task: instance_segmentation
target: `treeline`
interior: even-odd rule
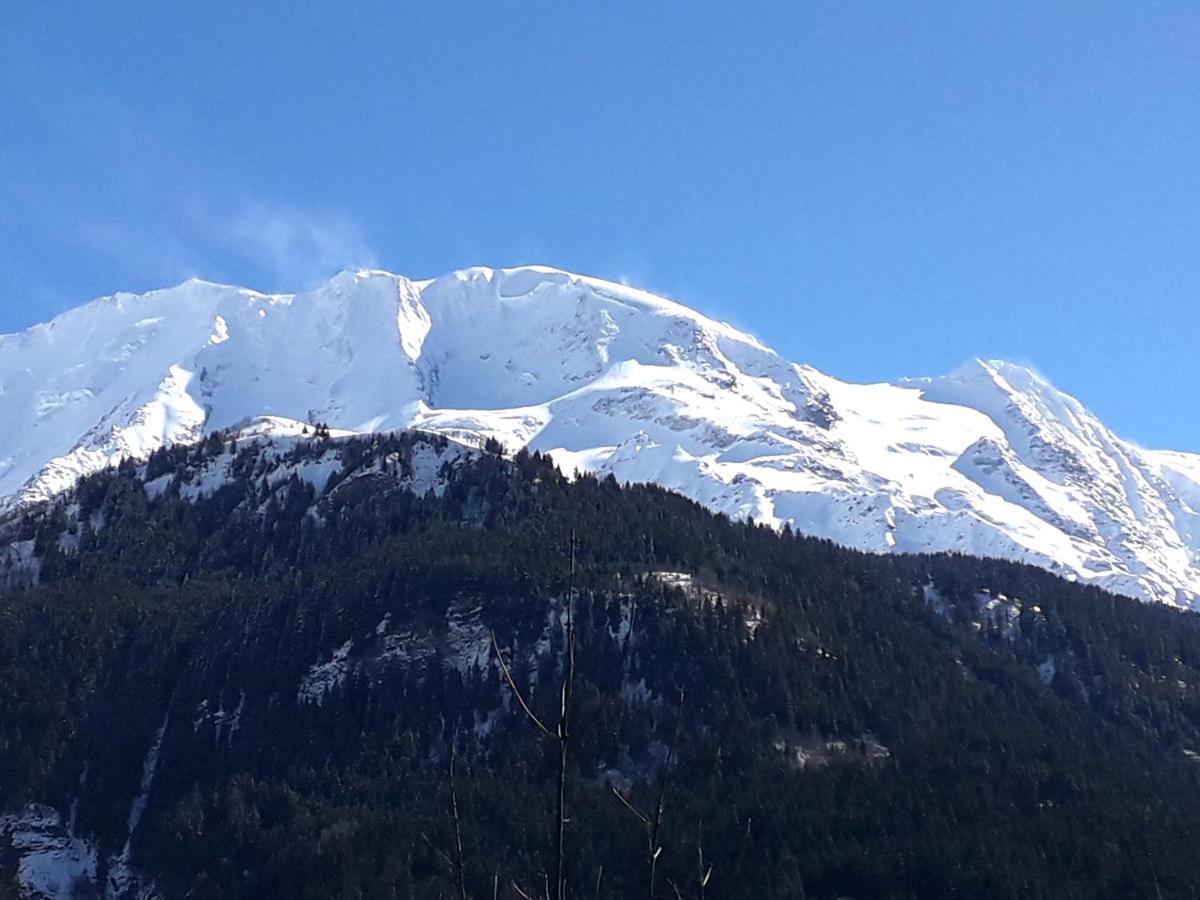
[[[569,481],[537,453],[504,458],[496,446],[472,463],[444,468],[441,496],[396,487],[435,437],[401,434],[350,441],[315,440],[285,454],[289,466],[337,449],[343,462],[323,494],[302,478],[264,478],[281,460],[256,443],[229,452],[220,439],[158,453],[140,473],[131,465],[83,481],[72,498],[13,527],[41,556],[41,585],[0,598],[0,804],[76,804],[79,829],[119,851],[154,732],[167,728],[146,813],[133,841],[134,859],[168,897],[510,897],[555,894],[559,748],[530,724],[495,657],[502,651],[520,696],[551,729],[558,720],[567,646],[568,535],[580,536],[572,622],[576,636],[563,875],[568,897],[647,896],[652,872],[656,897],[1192,896],[1200,871],[1191,850],[1200,834],[1193,813],[1200,787],[1200,633],[1195,616],[1114,597],[1025,566],[963,557],[884,557],[852,552],[823,541],[730,521],[667,491],[584,476]],[[229,482],[196,502],[182,488],[217,455],[230,455]],[[1013,608],[1007,628],[981,611],[982,598],[1004,595]],[[151,496],[144,484],[166,475],[172,484]]]

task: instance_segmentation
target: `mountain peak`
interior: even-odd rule
[[[1036,394],[1051,394],[1066,397],[1064,393],[1054,386],[1048,378],[1032,365],[997,359],[974,358],[954,371],[947,377],[969,382],[990,383],[1009,393]]]
[[[1050,381],[1033,366],[997,358],[973,357],[944,375],[900,379],[897,383],[910,387],[925,388],[932,385],[951,384],[987,389],[997,388],[1009,393],[1033,393],[1045,390],[1057,390]]]
[[[1049,385],[1049,381],[1032,366],[998,358],[984,358],[976,357],[961,366],[956,372],[968,377],[972,372],[994,380],[1001,378],[1009,381],[1025,384]]]
[[[631,287],[542,265],[505,268],[473,267],[421,282],[378,269],[348,270],[304,294],[268,294],[194,279],[150,294],[117,294],[0,343],[0,504],[18,504],[52,497],[84,473],[252,420],[321,423],[344,434],[415,428],[478,444],[488,438],[549,453],[566,471],[588,470],[626,481],[653,480],[721,512],[816,534],[868,551],[958,551],[1028,561],[1140,597],[1184,604],[1200,603],[1200,456],[1154,454],[1121,441],[1078,403],[1029,367],[999,360],[975,359],[946,376],[891,384],[853,385],[784,359],[752,336],[674,301]]]

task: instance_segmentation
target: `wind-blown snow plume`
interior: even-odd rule
[[[474,443],[493,436],[512,449],[523,446],[550,452],[562,467],[663,484],[732,517],[751,517],[873,551],[956,551],[1022,560],[1126,594],[1181,605],[1200,605],[1200,455],[1142,450],[1115,436],[1087,410],[1026,367],[978,360],[945,377],[872,385],[850,384],[782,358],[755,338],[669,300],[628,287],[543,267],[500,270],[472,268],[426,282],[377,271],[345,272],[307,295],[270,295],[197,281],[143,295],[119,294],[96,301],[19,334],[0,337],[0,495],[9,506],[43,499],[65,489],[80,475],[170,444],[267,416],[363,433],[415,426]]]

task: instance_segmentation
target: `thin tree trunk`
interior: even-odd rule
[[[650,849],[650,898],[655,896],[655,881],[657,861],[663,849],[660,843],[665,807],[665,802],[671,769],[674,758],[681,722],[685,697],[684,690],[680,688],[679,701],[673,733],[662,775],[652,825]]]
[[[557,777],[558,796],[556,812],[557,822],[555,841],[555,875],[554,890],[550,890],[549,877],[547,872],[545,895],[552,900],[566,900],[566,826],[569,820],[566,793],[571,704],[575,677],[575,652],[574,601],[576,569],[576,553],[579,541],[573,528],[570,535],[570,559],[569,584],[566,600],[567,621],[564,671],[560,692],[560,715],[556,729],[552,731],[529,707],[500,651],[494,629],[491,633],[492,648],[503,675],[510,689],[528,718],[542,735],[558,741],[559,753]]]
[[[570,536],[570,567],[567,603],[566,665],[560,695],[560,717],[557,733],[559,745],[558,792],[558,823],[556,848],[557,866],[555,900],[566,900],[565,861],[565,847],[567,816],[566,784],[571,704],[574,683],[575,669],[574,588],[576,569],[576,550],[578,542],[574,528]]]
[[[451,802],[453,818],[455,845],[455,860],[459,900],[467,900],[467,895],[465,887],[464,860],[459,809],[456,788],[455,772],[457,732],[452,739],[449,763],[449,778],[451,793]]]

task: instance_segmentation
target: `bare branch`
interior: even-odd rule
[[[752,824],[752,817],[747,817],[745,825],[745,829],[739,842],[739,850],[736,862],[732,871],[732,876],[735,877],[741,874],[747,848],[751,840]]]
[[[526,702],[521,692],[517,686],[498,646],[494,630],[490,630],[492,647],[498,662],[511,690],[526,714],[534,725],[547,737],[554,738],[554,734],[531,709]]]
[[[552,892],[548,872],[545,877],[545,895],[548,900],[566,900],[566,826],[569,820],[567,813],[567,771],[569,739],[571,735],[570,717],[576,666],[576,642],[574,614],[577,538],[574,528],[570,534],[570,563],[568,588],[566,598],[566,627],[563,674],[560,690],[560,706],[557,726],[553,731],[531,709],[517,685],[498,645],[494,630],[490,630],[491,646],[510,689],[527,716],[543,737],[556,740],[559,746],[559,756],[557,777],[558,789],[555,848],[556,876]],[[517,887],[514,881],[514,886],[523,897],[528,897]]]
[[[576,642],[574,622],[574,603],[576,568],[576,555],[578,544],[577,532],[572,528],[569,540],[570,559],[567,598],[566,666],[560,693],[560,716],[557,731],[559,746],[557,829],[556,852],[556,873],[555,900],[565,900],[566,892],[565,865],[566,826],[567,822],[566,783],[571,704],[575,678]]]
[[[650,827],[650,820],[632,805],[630,801],[615,787],[609,787],[613,794],[646,826]]]
[[[674,759],[681,726],[685,694],[681,688],[672,737],[664,767],[660,777],[659,788],[652,818],[639,810],[614,786],[610,785],[610,790],[625,807],[636,816],[646,830],[647,844],[647,862],[649,882],[649,895],[653,900],[655,893],[657,863],[664,849],[661,840],[670,772]],[[708,880],[702,875],[701,893]],[[671,886],[678,892],[678,888],[672,883]],[[701,849],[701,865],[703,862],[703,854]]]
[[[672,737],[660,782],[650,839],[651,854],[650,869],[650,892],[653,897],[654,890],[655,870],[658,858],[663,848],[660,843],[665,807],[665,802],[671,769],[675,754],[682,718],[685,695],[681,687],[676,718]]]
[[[453,819],[455,846],[455,859],[459,896],[459,900],[467,900],[465,884],[462,837],[456,787],[455,772],[457,731],[452,739],[449,760],[449,778]]]
[[[436,853],[452,871],[454,867],[453,860],[442,850],[436,846],[425,832],[419,832],[420,836],[429,847],[432,850]]]
[[[630,602],[630,617],[629,626],[624,645],[623,651],[626,656],[630,653],[634,637],[637,618],[638,606],[638,595],[635,589]]]

